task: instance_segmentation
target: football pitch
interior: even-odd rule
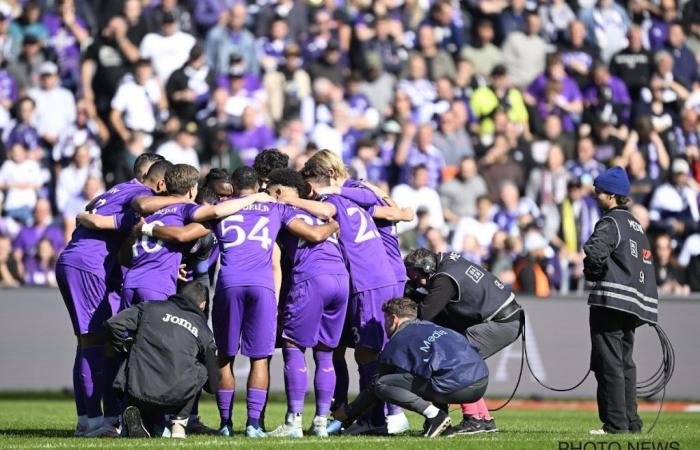
[[[700,449],[700,413],[664,412],[656,428],[651,434],[590,437],[587,431],[599,426],[595,411],[515,409],[500,411],[495,416],[501,432],[428,440],[419,436],[422,425],[422,417],[407,412],[412,428],[412,434],[394,437],[343,437],[290,439],[272,438],[252,440],[240,435],[245,419],[245,405],[240,398],[236,400],[234,415],[236,436],[229,438],[214,436],[189,436],[184,442],[167,439],[97,439],[73,438],[74,416],[73,402],[67,398],[0,398],[0,449],[59,448],[161,448],[166,447],[279,449],[283,447],[297,449],[457,449],[470,448],[482,450],[500,449],[565,450],[653,450]],[[278,400],[268,404],[266,420],[270,428],[282,421],[286,406]],[[208,396],[203,402],[200,413],[205,423],[214,426],[219,424],[214,399]],[[313,406],[306,404],[305,428],[312,418]],[[653,412],[643,412],[642,417],[646,424],[651,424],[655,416]],[[453,422],[460,419],[459,411],[452,411]]]

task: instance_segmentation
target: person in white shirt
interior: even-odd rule
[[[429,223],[431,227],[436,228],[444,232],[445,224],[440,197],[436,190],[428,187],[429,175],[426,166],[421,164],[416,166],[412,169],[411,184],[399,184],[392,189],[391,196],[399,207],[410,207],[416,210],[423,208],[427,210],[429,218]],[[397,232],[400,234],[406,231],[416,228],[418,221],[415,217],[411,222],[401,222],[397,223]]]
[[[161,84],[153,76],[153,70],[149,59],[139,59],[135,65],[133,75],[126,75],[111,102],[111,109],[110,118],[116,131],[125,143],[131,142],[133,132],[138,131],[144,135],[144,147],[149,148],[152,142],[152,136],[157,124],[157,112],[167,108],[167,104]]]
[[[492,219],[494,212],[494,205],[486,193],[478,197],[476,203],[477,212],[476,217],[465,216],[460,219],[455,229],[451,244],[452,249],[465,255],[476,256],[483,260],[488,256],[490,246],[494,235],[498,230],[498,226]]]
[[[161,82],[165,84],[172,73],[184,65],[187,61],[191,48],[196,44],[196,39],[190,34],[180,31],[174,16],[170,12],[165,12],[162,17],[161,33],[150,33],[146,34],[141,42],[139,50],[142,58],[152,59],[154,69]]]
[[[100,172],[96,171],[91,166],[91,156],[87,145],[79,145],[75,150],[72,163],[63,169],[58,176],[56,184],[56,205],[59,212],[63,213],[68,202],[72,198],[80,194],[89,176],[100,176]]]
[[[675,159],[671,166],[671,181],[663,184],[655,190],[650,202],[649,214],[652,225],[657,229],[668,232],[675,238],[684,238],[688,235],[699,230],[700,214],[698,203],[698,191],[689,183],[690,167],[686,159]]]
[[[6,215],[26,224],[30,223],[32,219],[32,212],[37,200],[37,191],[42,185],[43,178],[40,167],[37,161],[28,157],[28,151],[20,144],[15,144],[10,148],[9,157],[0,167],[0,190],[6,191],[4,206]]]
[[[38,88],[33,88],[28,91],[28,96],[34,100],[36,107],[34,119],[37,130],[42,139],[52,145],[56,144],[61,133],[75,121],[76,115],[75,99],[70,91],[60,86],[60,81],[56,64],[52,62],[43,62],[39,69],[40,79]]]
[[[195,147],[197,143],[197,125],[193,121],[184,125],[179,131],[174,140],[171,140],[164,143],[157,149],[156,153],[160,155],[173,164],[187,164],[199,169],[200,167],[199,158]]]

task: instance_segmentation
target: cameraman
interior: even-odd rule
[[[423,248],[411,250],[405,259],[405,263],[410,281],[407,285],[407,295],[418,302],[418,317],[423,320],[429,320],[465,335],[470,343],[478,349],[481,357],[485,359],[511,344],[519,337],[524,318],[524,314],[513,293],[492,274],[480,266],[465,259],[458,252],[446,253],[436,253]],[[497,431],[494,419],[490,415],[484,399],[472,404],[462,404],[463,421],[452,429],[454,434],[468,434]]]
[[[119,354],[128,354],[120,370],[113,387],[125,394],[128,406],[123,415],[129,437],[149,437],[154,431],[164,427],[163,418],[167,413],[171,415],[171,437],[184,438],[187,424],[195,399],[201,388],[208,384],[208,392],[215,392],[218,386],[218,368],[215,343],[203,312],[207,302],[207,290],[201,283],[193,282],[183,286],[177,294],[162,302],[144,302],[123,311],[106,322],[112,349]]]

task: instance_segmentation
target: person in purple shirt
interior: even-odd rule
[[[339,351],[343,353],[346,346],[355,345],[355,358],[358,363],[361,389],[369,385],[376,369],[376,359],[386,340],[383,328],[383,315],[380,307],[394,296],[397,281],[393,271],[387,270],[390,266],[379,232],[369,213],[352,201],[338,195],[327,195],[321,203],[303,199],[283,198],[283,201],[298,207],[311,208],[313,203],[319,208],[310,212],[336,218],[340,226],[339,241],[349,271],[351,294],[343,346]],[[307,161],[302,171],[304,177],[314,190],[331,185],[331,180],[321,161],[322,156],[317,154]],[[359,425],[365,430],[371,427],[384,427],[386,420],[383,406],[374,410],[371,418],[367,418]]]
[[[62,84],[69,88],[77,87],[80,76],[80,66],[81,46],[87,43],[90,36],[88,28],[81,18],[76,16],[74,0],[58,0],[57,5],[57,11],[53,13],[48,13],[43,16],[42,21],[49,34],[47,45],[57,54]]]
[[[118,269],[117,254],[122,240],[135,222],[135,216],[131,207],[132,203],[139,203],[141,198],[152,194],[152,187],[157,187],[160,181],[145,174],[160,157],[150,154],[145,154],[136,159],[134,170],[138,179],[119,184],[91,201],[87,208],[91,212],[115,217],[113,227],[120,231],[99,231],[88,222],[78,219],[78,224],[68,245],[59,256],[56,266],[56,277],[58,286],[69,313],[74,332],[78,339],[73,372],[73,379],[78,420],[76,435],[113,436],[118,435],[115,424],[118,420],[119,409],[118,402],[110,395],[111,389],[105,389],[109,376],[104,374],[104,360],[102,334],[102,323],[116,312],[116,306],[108,297],[108,277]],[[101,405],[104,393],[105,418],[103,420]]]
[[[265,125],[260,125],[256,124],[256,114],[255,109],[251,106],[246,106],[241,117],[242,125],[242,129],[230,132],[229,138],[233,146],[237,149],[244,164],[251,166],[260,149],[272,147],[275,141],[273,131]]]
[[[268,434],[272,436],[302,437],[303,433],[301,425],[304,399],[307,388],[307,369],[304,354],[306,348],[312,348],[316,367],[314,381],[316,404],[316,413],[313,422],[313,434],[317,436],[327,436],[326,425],[334,390],[335,376],[333,365],[333,350],[339,344],[345,318],[349,293],[349,277],[337,239],[330,236],[339,230],[337,223],[331,220],[327,223],[298,208],[292,208],[285,221],[285,227],[278,237],[278,243],[282,251],[282,266],[287,284],[280,311],[280,323],[284,362],[285,387],[288,407],[285,424]],[[273,170],[268,176],[267,189],[274,198],[304,197],[309,193],[306,183],[298,172],[286,168]]]
[[[587,111],[597,115],[600,119],[611,123],[613,126],[618,127],[628,122],[630,117],[630,111],[631,101],[628,90],[624,82],[619,78],[611,75],[607,67],[604,63],[599,63],[594,67],[593,74],[593,83],[584,92],[584,102]]]
[[[8,148],[17,143],[22,144],[27,150],[35,150],[40,149],[40,141],[38,131],[32,124],[33,116],[35,109],[35,104],[34,100],[28,97],[22,97],[15,105],[18,117],[8,134],[4,135],[5,145]]]
[[[34,225],[30,226],[23,226],[15,239],[13,243],[13,256],[17,265],[18,270],[20,277],[25,278],[26,267],[29,263],[37,255],[39,241],[46,238],[51,245],[55,253],[59,253],[65,243],[64,234],[61,228],[52,224],[51,207],[48,199],[38,199],[34,209]]]
[[[528,89],[525,99],[529,104],[539,106],[548,103],[547,92],[550,81],[555,80],[559,82],[559,91],[553,100],[553,104],[561,113],[556,115],[562,116],[562,122],[567,132],[573,131],[573,122],[578,121],[579,117],[583,110],[582,95],[575,80],[566,73],[566,69],[561,56],[559,53],[554,53],[547,56],[546,67],[545,73],[538,76],[531,84]]]

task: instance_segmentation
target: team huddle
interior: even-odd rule
[[[134,180],[119,184],[93,200],[77,218],[78,226],[57,264],[58,283],[78,339],[74,369],[74,384],[78,423],[76,434],[88,436],[118,436],[123,403],[111,389],[120,366],[119,358],[104,357],[104,322],[135,305],[168,300],[185,280],[198,280],[206,287],[216,278],[211,312],[219,375],[216,399],[220,415],[219,434],[232,435],[232,409],[235,387],[232,365],[237,353],[250,358],[251,366],[247,384],[247,437],[265,437],[263,419],[269,384],[269,360],[276,346],[282,347],[288,412],[285,424],[267,435],[301,436],[301,412],[307,388],[305,349],[312,349],[315,363],[314,387],[316,406],[312,433],[324,437],[332,404],[347,404],[348,378],[343,349],[354,347],[361,391],[371,383],[379,353],[387,341],[383,326],[382,305],[390,299],[403,296],[407,276],[394,226],[395,222],[413,219],[412,210],[398,208],[385,193],[373,186],[350,178],[340,158],[328,150],[320,151],[307,162],[301,173],[288,169],[285,155],[268,149],[259,155],[253,168],[243,166],[230,175],[214,169],[199,188],[200,175],[194,167],[183,164],[174,165],[156,155],[145,154],[136,159]],[[408,421],[400,408],[381,403],[367,413],[366,424],[396,433],[408,430]],[[197,418],[197,396],[191,409],[188,430],[206,429]],[[189,321],[170,315],[173,323],[185,327],[196,336],[199,330]]]

